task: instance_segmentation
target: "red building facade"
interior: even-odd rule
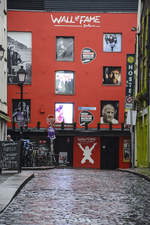
[[[17,52],[17,62],[14,63],[10,53],[10,59],[8,56],[8,102],[9,116],[15,121],[15,113],[18,109],[20,95],[18,94],[20,90],[16,80],[16,75],[22,64],[27,74],[24,86],[24,104],[26,108],[26,115],[29,129],[25,129],[24,134],[26,138],[37,138],[37,134],[46,137],[48,128],[47,117],[52,114],[55,118],[56,124],[56,149],[57,153],[66,151],[73,166],[73,167],[98,168],[107,169],[124,168],[130,166],[130,131],[123,128],[125,109],[126,67],[127,54],[134,54],[135,46],[135,34],[131,29],[136,26],[137,13],[83,13],[20,11],[8,11],[8,47]],[[16,122],[16,130],[12,129],[12,123],[9,123],[9,131],[13,137],[17,139],[18,131]],[[105,118],[105,110],[109,118]]]

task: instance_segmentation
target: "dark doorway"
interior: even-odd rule
[[[61,152],[67,152],[67,164],[71,166],[73,166],[73,137],[65,136],[61,136],[59,137],[60,136],[56,137],[55,144],[55,152],[58,156],[60,153]],[[59,160],[57,157],[57,162],[58,164]]]
[[[101,169],[114,169],[118,168],[119,162],[118,163],[119,159],[119,144],[118,139],[119,141],[118,137],[101,137],[101,165]]]

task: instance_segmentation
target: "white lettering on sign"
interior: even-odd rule
[[[100,17],[102,16],[79,16],[81,15],[75,16],[56,16],[52,14],[50,16],[51,21],[54,25],[55,26],[63,26],[80,27],[100,27],[100,22],[101,24]]]
[[[129,70],[133,70],[133,68],[134,70],[133,65],[129,65],[128,68]]]
[[[129,71],[128,74],[129,76],[133,76],[134,74],[134,72],[133,71]]]

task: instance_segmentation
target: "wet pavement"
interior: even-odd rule
[[[54,169],[52,170],[34,171],[34,178],[32,178],[10,204],[7,208],[0,216],[0,225],[109,225],[150,225],[150,182],[136,175],[119,171],[111,171],[83,169]]]
[[[5,171],[7,170],[3,171],[1,175],[0,176],[0,213],[2,213],[7,207],[13,199],[19,192],[28,181],[34,177],[34,175],[32,171],[31,172],[27,172],[23,171],[20,173],[19,173],[16,171]]]

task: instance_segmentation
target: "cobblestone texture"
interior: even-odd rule
[[[118,171],[110,171],[78,169],[55,169],[47,171],[34,171],[35,177],[26,185],[9,206],[0,216],[0,225],[150,225],[150,183],[144,179],[135,175]]]

